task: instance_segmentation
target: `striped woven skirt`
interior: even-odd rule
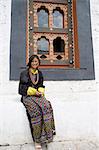
[[[46,100],[46,99],[43,95],[42,97],[30,96],[23,96],[22,101],[26,109],[28,117],[30,124],[33,140],[35,142],[40,143],[51,142],[53,141],[53,137],[56,133],[55,132],[55,126],[54,122],[53,111],[50,101]]]

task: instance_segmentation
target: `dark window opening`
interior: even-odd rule
[[[58,38],[54,39],[53,44],[54,48],[54,52],[64,52],[65,45],[64,40],[61,39],[61,37],[56,37]]]

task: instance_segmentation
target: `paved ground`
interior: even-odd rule
[[[47,148],[44,146],[43,145],[43,150],[99,150],[99,143],[97,143],[90,141],[73,141],[75,142],[69,141],[60,142],[62,141],[58,142],[54,142],[50,144],[49,144]],[[6,146],[8,145],[4,146],[0,146],[0,150],[34,150],[34,145],[32,144],[22,144],[24,145],[20,145]]]

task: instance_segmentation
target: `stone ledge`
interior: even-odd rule
[[[60,101],[55,100],[55,102],[51,100],[54,111],[54,113],[56,128],[57,135],[54,142],[58,142],[71,141],[75,139],[75,141],[81,139],[91,140],[98,139],[99,137],[97,130],[98,131],[99,120],[97,118],[98,110],[98,104],[97,99],[90,100],[87,96],[88,101],[79,101],[81,102],[75,101],[76,102],[70,101],[62,102],[60,98]],[[20,101],[20,97],[18,97],[15,95],[10,95],[8,96],[0,97],[0,120],[2,120],[0,123],[0,144],[3,145],[7,143],[10,145],[17,144],[31,143],[32,141],[29,125],[28,119],[27,118],[25,109],[23,105]],[[13,126],[10,125],[13,124]]]
[[[88,93],[97,92],[97,86],[99,86],[99,82],[97,80],[97,82],[93,80],[89,80],[85,81],[44,81],[44,84],[46,88],[46,93],[52,93],[52,90],[51,90],[53,86],[53,93],[60,93],[60,91],[64,94],[66,93],[62,90],[65,89],[66,89],[67,93]],[[0,95],[13,95],[18,94],[18,89],[19,81],[10,81],[8,82],[0,82]]]

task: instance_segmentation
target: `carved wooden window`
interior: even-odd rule
[[[41,61],[41,67],[46,68],[52,67],[63,68],[79,68],[79,57],[78,44],[77,25],[76,6],[76,0],[65,0],[61,1],[59,0],[55,1],[51,0],[29,0],[28,18],[27,21],[27,62],[28,62],[29,55],[36,54],[40,57]]]

